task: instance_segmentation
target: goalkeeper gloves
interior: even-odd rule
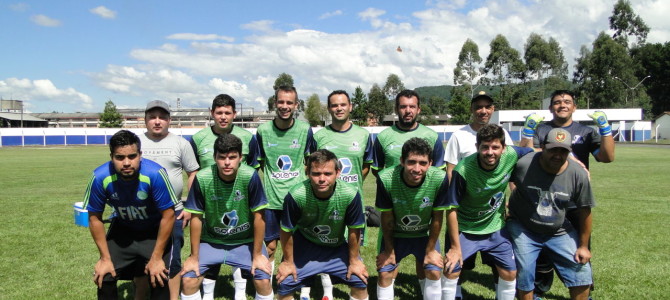
[[[527,116],[526,117],[526,118],[522,132],[523,137],[528,138],[532,138],[535,134],[536,130],[541,122],[544,120],[544,117],[538,114],[534,113],[531,114]]]
[[[599,132],[601,136],[608,136],[612,134],[611,130],[611,126],[608,122],[606,114],[602,111],[596,111],[592,114],[588,114],[588,116],[592,118],[594,122],[599,129]]]

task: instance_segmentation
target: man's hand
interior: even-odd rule
[[[376,259],[376,265],[377,269],[381,269],[383,266],[391,264],[394,265],[396,264],[395,255],[394,251],[387,252],[386,250],[380,253],[379,253]]]
[[[444,274],[448,274],[452,273],[456,266],[458,265],[462,266],[463,264],[462,254],[460,250],[461,249],[458,249],[450,248],[446,254],[444,260],[445,264],[444,265]]]
[[[278,285],[280,283],[289,276],[293,276],[295,282],[297,282],[297,270],[294,263],[285,261],[281,262],[278,268],[278,272],[276,276]]]
[[[271,276],[272,276],[272,268],[269,260],[266,256],[262,255],[257,255],[259,256],[255,256],[252,260],[252,263],[251,274],[255,276],[255,270],[258,269],[265,272]]]
[[[594,123],[598,126],[600,135],[603,136],[608,136],[612,134],[611,131],[611,127],[609,123],[608,122],[606,114],[602,111],[596,111],[592,114],[588,114],[586,115],[593,119]]]
[[[580,263],[581,264],[585,264],[589,262],[591,258],[591,253],[587,246],[586,248],[585,246],[583,247],[578,247],[574,257],[576,262]]]
[[[435,266],[439,267],[443,266],[443,261],[442,256],[437,250],[433,249],[430,249],[432,250],[426,252],[426,254],[424,258],[423,265],[425,266],[429,264],[435,265]]]
[[[180,277],[191,271],[195,272],[197,278],[198,277],[200,276],[199,267],[199,258],[195,256],[191,255],[186,260],[183,265],[182,270],[180,273]]]
[[[164,281],[168,280],[168,271],[165,267],[163,259],[159,257],[159,258],[152,257],[149,261],[145,267],[145,274],[149,275],[151,284],[155,288],[157,282],[162,288],[164,285]]]
[[[94,268],[93,280],[96,285],[100,288],[102,287],[103,278],[107,273],[111,273],[111,276],[116,277],[115,269],[111,260],[103,259],[99,259]]]
[[[530,115],[526,116],[526,119],[523,128],[522,133],[523,137],[528,138],[533,138],[537,129],[539,125],[544,119],[544,117],[540,115],[535,113],[531,113]]]
[[[349,280],[352,274],[358,276],[363,282],[367,284],[367,280],[369,276],[369,275],[364,264],[361,260],[357,259],[356,259],[352,261],[351,261],[348,267],[347,276],[346,274],[346,279]]]
[[[184,210],[180,211],[182,212],[177,217],[177,219],[181,219],[183,220],[182,225],[182,229],[186,227],[188,224],[191,218],[191,213],[188,212]]]

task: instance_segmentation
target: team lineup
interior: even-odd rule
[[[146,133],[138,135],[123,129],[110,138],[110,160],[94,170],[85,193],[84,204],[89,213],[89,229],[100,254],[93,273],[98,299],[118,299],[117,280],[133,280],[137,299],[214,299],[214,289],[222,263],[231,267],[235,299],[246,299],[247,280],[252,280],[256,299],[333,299],[333,284],[348,284],[350,299],[369,299],[368,290],[376,291],[376,299],[392,299],[400,262],[411,254],[415,257],[415,272],[421,292],[417,299],[462,299],[459,275],[472,270],[477,252],[493,274],[496,299],[538,299],[550,290],[555,271],[574,299],[590,299],[594,286],[590,248],[594,200],[589,172],[589,153],[599,162],[608,163],[614,161],[614,142],[606,114],[598,111],[592,115],[596,129],[572,121],[572,115],[577,108],[573,92],[558,89],[550,97],[551,122],[534,113],[526,117],[519,146],[515,146],[508,132],[498,125],[488,123],[495,109],[494,99],[482,91],[471,99],[471,122],[452,134],[445,147],[435,131],[419,123],[421,99],[412,89],[399,92],[394,101],[398,122],[373,137],[367,130],[350,122],[352,103],[346,91],[334,90],[326,100],[333,123],[314,133],[308,123],[293,118],[298,106],[298,91],[292,86],[281,86],[274,91],[275,118],[259,126],[256,135],[232,123],[236,115],[236,100],[224,93],[214,98],[210,112],[214,124],[195,133],[190,142],[169,132],[171,108],[161,100],[149,101],[145,111]],[[370,171],[376,179],[376,198],[371,200],[381,215],[378,241],[370,241],[367,235],[363,183]],[[375,270],[368,270],[359,251],[365,243],[377,244]],[[184,230],[190,230],[190,256],[181,262]],[[113,208],[109,229],[105,232],[103,215],[106,204]],[[324,295],[310,295],[315,279],[321,280]],[[368,278],[377,271],[376,287],[368,287]],[[179,199],[185,187],[188,193],[185,203]],[[189,176],[184,184],[182,172]]]

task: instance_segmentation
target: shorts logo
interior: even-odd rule
[[[422,203],[420,204],[420,208],[432,207],[432,202],[429,197],[425,197],[422,199]]]
[[[318,225],[314,227],[313,227],[312,231],[317,235],[327,235],[331,233],[331,229],[330,226],[326,225]]]
[[[338,210],[333,210],[331,214],[331,216],[329,216],[329,219],[339,221],[339,220],[343,220],[343,216],[340,215]]]
[[[144,191],[141,190],[137,192],[137,198],[140,200],[146,200],[148,198],[148,194]]]
[[[221,219],[221,223],[229,227],[234,227],[238,224],[239,218],[236,210],[234,210],[224,214]]]
[[[280,170],[284,171],[288,171],[290,170],[292,166],[292,162],[291,158],[287,155],[281,155],[280,157],[279,155],[277,162],[277,166]]]
[[[245,195],[241,193],[241,191],[240,190],[236,190],[235,193],[235,197],[232,199],[235,201],[239,201],[244,199],[245,197]]]
[[[290,148],[294,148],[292,149],[299,148],[300,148],[301,144],[300,146],[298,139],[294,139],[293,141],[292,139],[292,145],[288,147]]]

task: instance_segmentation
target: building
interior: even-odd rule
[[[654,122],[653,128],[655,128],[655,133],[654,135],[656,139],[670,139],[670,111],[666,111],[655,119]]]

